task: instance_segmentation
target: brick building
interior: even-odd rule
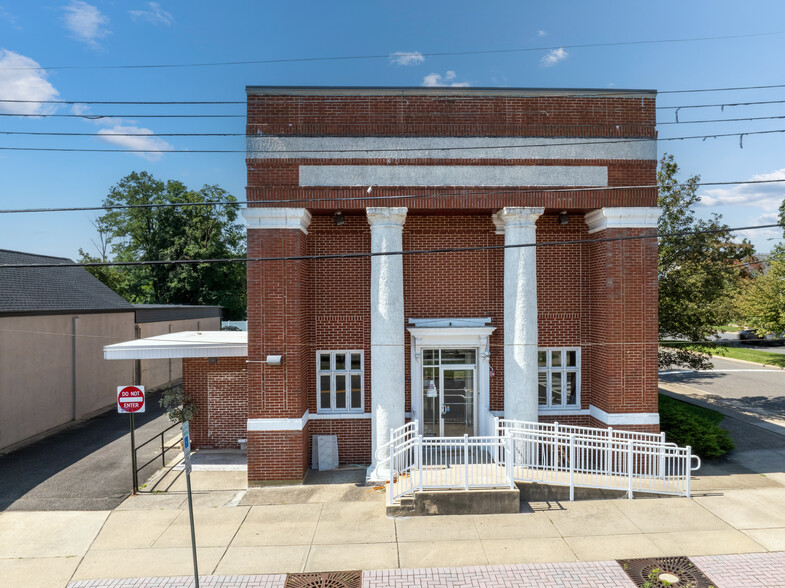
[[[657,431],[657,240],[572,241],[655,234],[657,221],[655,91],[437,88],[306,88],[248,87],[247,197],[253,202],[245,212],[249,257],[324,256],[349,253],[469,248],[538,243],[542,246],[367,257],[255,262],[248,265],[247,429],[249,481],[301,480],[307,467],[312,434],[337,434],[342,463],[371,463],[374,449],[387,441],[390,429],[417,418],[425,435],[490,434],[494,415]],[[282,365],[264,364],[267,355],[283,355]]]
[[[424,435],[491,435],[494,416],[657,432],[657,240],[612,238],[654,235],[657,226],[655,95],[654,91],[439,88],[320,88],[248,87],[247,92],[247,225],[249,258],[303,257],[308,259],[248,263],[248,358],[192,358],[183,367],[192,371],[191,390],[207,407],[191,425],[195,445],[235,445],[238,437],[247,437],[249,482],[302,480],[308,466],[312,435],[337,434],[341,463],[371,464],[369,478],[385,479],[372,456],[388,440],[390,429],[416,419]],[[405,255],[331,257],[355,252],[400,252]],[[222,437],[210,422],[224,422]],[[282,356],[281,363],[267,361],[268,356]]]

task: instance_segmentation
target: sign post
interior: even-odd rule
[[[133,494],[136,495],[138,491],[138,477],[136,453],[135,439],[134,414],[138,412],[143,413],[146,407],[145,400],[145,391],[143,386],[119,386],[117,390],[117,399],[118,413],[128,413],[130,416],[130,427],[132,459],[132,476]]]
[[[184,467],[186,476],[187,494],[190,524],[194,571],[195,588],[199,588],[199,582],[197,556],[195,536],[195,530],[193,510],[192,497],[190,478],[191,468],[190,445],[189,422],[187,421],[182,424],[183,449],[184,455]]]

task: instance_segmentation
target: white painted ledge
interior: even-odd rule
[[[242,208],[240,211],[245,219],[246,229],[288,229],[301,230],[303,233],[308,234],[307,229],[311,221],[312,215],[304,208]]]
[[[310,420],[347,420],[372,419],[371,413],[323,413],[311,414],[307,410],[301,418],[256,418],[247,420],[247,431],[302,431]]]
[[[624,425],[658,425],[660,421],[658,413],[609,413],[591,404],[589,410],[590,415],[609,426]]]
[[[662,211],[657,207],[609,207],[591,211],[585,214],[585,221],[588,226],[588,233],[591,234],[605,229],[622,228],[658,228],[658,219]]]

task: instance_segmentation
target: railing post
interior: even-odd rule
[[[569,470],[570,484],[570,493],[569,500],[574,502],[574,473],[575,451],[575,435],[570,433],[569,442],[569,464],[570,472]]]
[[[502,438],[501,430],[500,419],[497,415],[494,419],[494,435],[498,438]],[[500,461],[501,457],[501,450],[498,444],[495,450],[496,461],[497,465]]]
[[[608,426],[607,433],[608,437],[607,442],[608,443],[606,451],[606,473],[610,476],[612,472],[612,463],[613,455],[612,451],[613,443],[613,428]]]
[[[394,476],[393,460],[394,452],[394,444],[391,443],[390,447],[389,468],[389,504],[392,505],[394,497],[394,493],[393,488],[394,480],[393,476]]]
[[[665,432],[661,432],[660,435],[661,439],[660,456],[658,467],[659,469],[659,477],[664,480],[666,473],[666,466],[665,443],[666,443],[665,436]]]
[[[418,445],[418,482],[419,490],[422,491],[424,486],[423,479],[423,439],[422,435],[417,435]]]
[[[686,480],[686,497],[690,497],[691,491],[691,446],[686,446],[686,462],[685,466]]]
[[[160,435],[161,439],[162,463],[162,467],[165,467],[166,463],[165,461],[164,440],[164,433],[163,431]]]
[[[511,489],[515,489],[514,476],[514,460],[512,456],[514,447],[512,435],[508,435],[505,440],[506,446],[506,462],[505,464],[507,472],[508,481]]]
[[[634,449],[633,442],[631,439],[628,443],[628,462],[627,466],[628,470],[628,499],[633,499],[633,479],[634,457]]]
[[[464,451],[465,473],[465,490],[468,491],[469,489],[469,447],[468,434],[464,434]]]

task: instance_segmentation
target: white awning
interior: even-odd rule
[[[104,346],[104,359],[109,360],[185,358],[236,357],[247,357],[247,332],[237,331],[184,331]]]

